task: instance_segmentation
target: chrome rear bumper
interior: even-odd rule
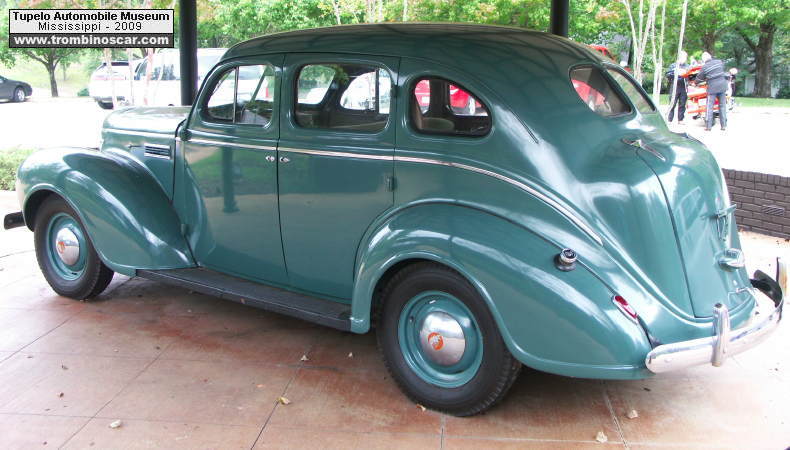
[[[660,373],[708,363],[719,367],[725,362],[727,357],[743,352],[757,345],[767,338],[776,328],[781,320],[784,297],[776,305],[771,302],[770,307],[763,309],[757,309],[747,325],[734,330],[730,329],[730,323],[729,312],[726,306],[718,304],[714,307],[714,336],[657,346],[647,354],[645,364],[651,372]],[[787,265],[782,259],[777,259],[777,282],[786,296],[787,293]]]

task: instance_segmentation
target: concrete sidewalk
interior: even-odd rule
[[[32,248],[32,233],[23,228],[0,233],[0,448],[17,448],[246,448],[593,448],[784,448],[790,441],[790,327],[785,322],[766,344],[727,362],[723,368],[701,367],[640,381],[606,381],[571,379],[525,369],[505,401],[485,415],[460,419],[420,409],[399,392],[380,361],[373,333],[359,337],[153,282],[117,276],[105,294],[91,302],[77,302],[54,295],[40,274]],[[743,235],[749,263],[772,273],[772,259],[779,251],[790,252],[790,243],[754,234]],[[15,194],[0,191],[0,215],[16,209]],[[609,439],[604,445],[594,440],[600,431]],[[291,400],[286,406],[277,402],[281,396]],[[630,410],[638,412],[638,418],[627,418]],[[109,427],[120,419],[120,428]]]

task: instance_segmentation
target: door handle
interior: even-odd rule
[[[624,144],[631,146],[644,150],[648,152],[662,161],[666,161],[666,157],[662,154],[650,146],[646,144],[640,139],[633,139],[623,138],[622,141]]]
[[[271,162],[275,162],[276,158],[273,156],[270,155],[265,157],[266,161]]]
[[[283,163],[289,163],[290,161],[291,160],[287,157],[281,156],[279,159],[280,162]]]

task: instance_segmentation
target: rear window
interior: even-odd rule
[[[639,111],[643,113],[650,113],[656,110],[642,89],[634,82],[632,78],[619,70],[618,69],[606,69],[619,85]]]
[[[429,134],[440,134],[456,136],[468,136],[473,137],[487,135],[491,128],[491,119],[487,107],[474,95],[461,87],[456,83],[440,78],[429,77],[418,80],[413,89],[411,101],[411,110],[410,117],[412,126],[419,132]]]
[[[603,116],[615,116],[625,114],[631,111],[630,106],[620,95],[604,74],[598,69],[591,66],[583,66],[572,69],[570,75],[573,87],[580,98],[591,110]]]

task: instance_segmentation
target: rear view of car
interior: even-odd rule
[[[113,93],[117,101],[122,102],[130,101],[130,85],[129,83],[130,73],[128,61],[112,61],[112,69],[108,71],[105,63],[102,63],[91,75],[89,86],[89,94],[97,103],[103,109],[113,109]],[[133,62],[133,68],[134,70],[139,62]]]

